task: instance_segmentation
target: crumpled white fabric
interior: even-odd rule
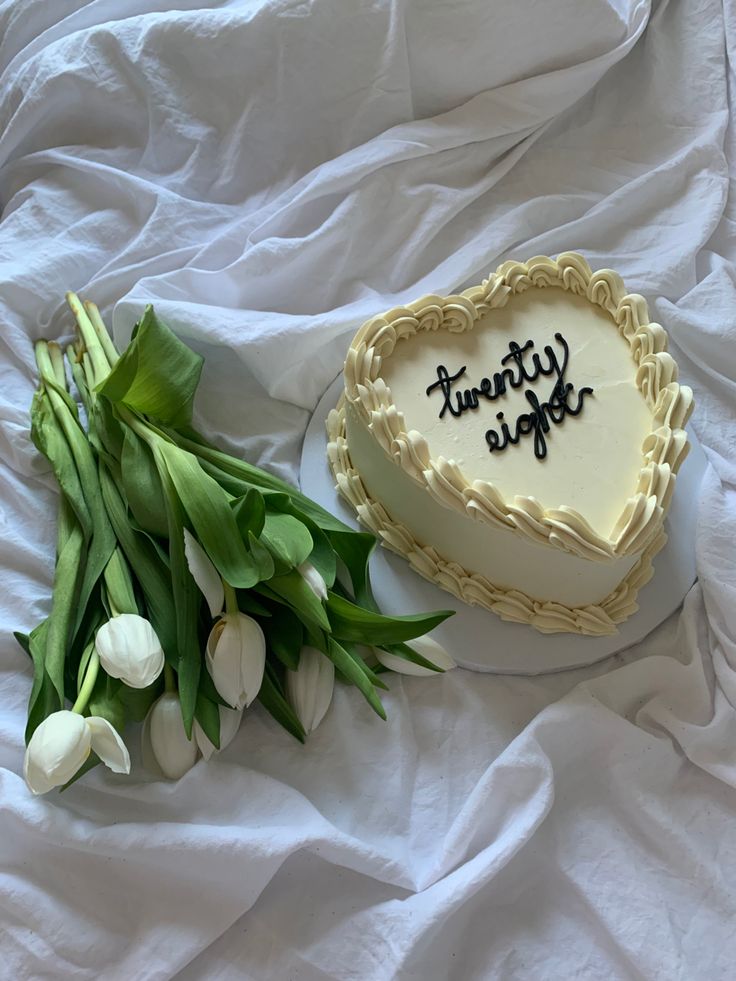
[[[731,2],[687,2],[482,0],[280,0],[220,3],[5,0],[0,3],[0,448],[0,644],[0,972],[11,978],[262,979],[652,979],[710,981],[733,978],[736,853],[736,444],[732,422],[736,391],[734,135],[729,119],[736,20]],[[70,332],[62,295],[69,287],[97,300],[123,343],[143,303],[150,302],[207,360],[197,410],[198,424],[226,445],[294,480],[308,413],[340,367],[349,336],[366,316],[429,291],[442,292],[476,282],[501,259],[573,249],[621,272],[630,287],[649,295],[699,403],[693,423],[711,461],[700,500],[698,579],[682,610],[637,648],[592,669],[530,679],[453,672],[441,679],[394,679],[383,725],[353,690],[340,689],[322,726],[302,749],[256,707],[222,757],[169,785],[146,776],[135,748],[130,779],[98,769],[66,793],[33,800],[20,777],[30,667],[10,631],[32,627],[48,610],[55,522],[53,483],[29,442],[27,413],[34,385],[32,340]]]

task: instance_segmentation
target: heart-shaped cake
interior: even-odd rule
[[[666,541],[663,526],[678,469],[689,449],[685,426],[693,407],[692,390],[677,383],[678,372],[661,325],[651,323],[644,298],[627,292],[619,276],[611,270],[592,271],[582,255],[571,253],[503,264],[481,285],[450,297],[429,296],[371,319],[357,331],[345,361],[343,397],[328,418],[329,460],[340,492],[354,507],[361,522],[389,548],[406,557],[414,569],[467,603],[483,605],[503,618],[529,624],[541,631],[608,634],[637,609],[636,594],[652,575],[652,558]]]

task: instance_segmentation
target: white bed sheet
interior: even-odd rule
[[[5,0],[0,3],[0,447],[0,976],[10,978],[157,979],[545,979],[731,980],[736,906],[736,439],[736,306],[733,99],[734,6],[709,0],[650,4],[641,0],[496,0],[281,0],[201,4],[140,0]],[[339,689],[325,723],[302,749],[257,708],[249,713],[238,738],[215,763],[199,764],[177,784],[155,782],[136,764],[129,779],[98,769],[65,794],[31,799],[20,775],[29,668],[10,631],[32,627],[48,610],[55,514],[53,483],[28,440],[28,409],[34,384],[32,340],[70,332],[62,295],[69,287],[97,300],[122,343],[148,300],[207,360],[196,415],[201,428],[292,480],[309,411],[340,366],[350,334],[366,315],[430,291],[442,292],[475,282],[501,259],[572,249],[621,272],[630,286],[650,296],[699,403],[693,423],[711,461],[700,507],[698,579],[682,610],[635,650],[593,669],[533,680],[453,672],[439,680],[395,679],[386,700],[389,722],[378,721],[354,690]]]

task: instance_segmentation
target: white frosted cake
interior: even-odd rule
[[[329,461],[340,492],[386,547],[406,557],[413,569],[467,603],[482,605],[505,619],[529,624],[541,631],[609,634],[637,609],[637,593],[652,575],[652,558],[666,541],[663,525],[679,467],[689,450],[685,426],[693,407],[692,390],[677,383],[678,372],[662,326],[650,322],[645,300],[627,292],[618,274],[606,269],[593,273],[582,255],[564,252],[557,260],[540,256],[525,262],[505,262],[483,284],[451,297],[429,296],[371,319],[355,335],[344,366],[344,394],[328,419]]]

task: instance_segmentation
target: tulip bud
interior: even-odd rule
[[[327,589],[326,584],[323,578],[316,568],[310,562],[306,561],[297,567],[297,570],[316,597],[321,602],[327,600]]]
[[[426,635],[407,642],[407,646],[415,652],[439,668],[441,673],[456,667],[456,663],[444,648],[431,638]],[[423,677],[436,676],[437,672],[385,651],[374,647],[374,653],[379,662],[385,667],[395,672],[407,675]]]
[[[144,723],[142,735],[142,749],[143,759],[148,768],[154,770],[158,767],[167,778],[174,780],[179,779],[195,764],[199,749],[194,739],[187,738],[183,722],[179,696],[174,692],[166,692],[158,698],[149,711]]]
[[[231,709],[220,705],[219,710],[220,725],[219,744],[218,750],[207,736],[199,724],[195,719],[193,730],[195,741],[204,759],[208,761],[214,753],[223,751],[232,741],[237,733],[241,723],[243,711]]]
[[[214,565],[205,551],[188,529],[183,528],[185,555],[190,572],[196,584],[205,597],[213,618],[220,614],[224,605],[224,589],[222,580]]]
[[[206,647],[206,661],[208,669],[218,693],[232,708],[239,710],[249,706],[260,690],[265,667],[266,643],[262,629],[254,619],[242,613],[224,614],[212,628]]]
[[[85,717],[67,710],[61,710],[50,715],[36,728],[27,747],[24,762],[24,775],[27,785],[34,794],[43,794],[54,787],[66,784],[86,761],[92,750],[113,772],[130,773],[130,761],[128,751],[119,735],[108,721],[100,717]]]
[[[159,640],[149,621],[136,614],[128,614],[124,613],[112,618],[100,627],[95,638],[95,646],[102,667],[110,677],[118,678],[131,688],[140,689],[147,687],[157,679],[164,667],[164,654]]]
[[[286,670],[286,691],[289,702],[296,713],[306,733],[310,733],[320,724],[330,705],[333,696],[335,670],[334,665],[323,653],[312,647],[306,646],[301,649],[298,669],[296,671]]]

